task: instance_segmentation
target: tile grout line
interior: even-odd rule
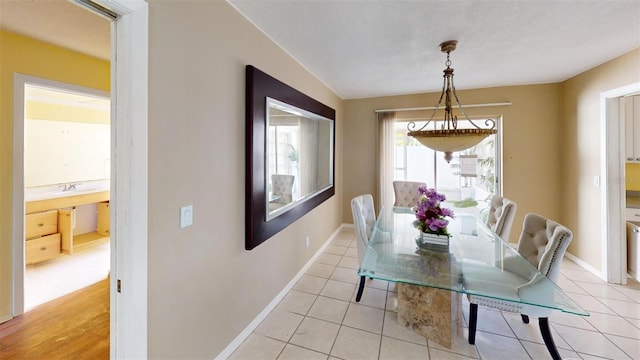
[[[316,295],[303,290],[291,289],[316,296],[304,314],[302,320],[296,327],[293,333],[288,339],[277,357],[281,357],[287,344],[290,344],[317,353],[337,358],[336,356],[331,354],[336,345],[339,334],[343,328],[353,329],[380,336],[380,340],[378,344],[378,360],[380,360],[382,355],[382,342],[385,336],[384,331],[386,321],[387,312],[394,312],[387,309],[392,291],[390,290],[391,282],[387,282],[386,290],[384,289],[385,298],[382,313],[382,326],[380,334],[370,331],[347,325],[345,323],[349,310],[354,306],[364,306],[372,309],[381,310],[377,307],[365,304],[356,303],[354,297],[358,287],[357,281],[347,303],[347,307],[339,324],[326,320],[314,317],[310,315],[310,311],[318,301],[320,296],[333,300],[340,301],[345,300],[320,294],[328,285],[330,280],[343,284],[354,285],[354,284],[343,280],[347,277],[331,279],[338,272],[342,272],[343,276],[354,268],[342,266],[345,261],[353,262],[353,257],[345,254],[353,251],[351,246],[354,240],[352,235],[351,240],[347,246],[332,244],[333,245],[347,248],[341,255],[324,252],[324,253],[340,257],[337,264],[324,264],[317,259],[315,263],[332,266],[332,269],[327,278],[314,275],[306,275],[311,277],[324,279],[325,281],[322,287]],[[331,347],[328,354],[294,344],[290,342],[302,323],[308,318],[335,324],[339,326],[337,334],[332,340]],[[618,319],[622,319],[626,325],[631,325],[635,330],[638,326],[606,304],[604,301],[611,300],[623,302],[631,304],[638,304],[625,292],[619,291],[616,287],[611,287],[615,298],[599,297],[591,294],[586,288],[591,284],[611,286],[607,283],[592,282],[579,279],[568,278],[563,274],[563,280],[568,282],[578,290],[582,291],[586,294],[575,293],[567,290],[568,293],[585,296],[585,300],[590,299],[613,313],[604,313],[597,311],[589,311],[591,312]],[[574,345],[565,338],[558,330],[559,326],[567,328],[571,328],[596,334],[606,340],[606,344],[612,344],[614,349],[616,349],[626,356],[633,357],[616,343],[610,337],[632,340],[639,340],[622,335],[618,335],[605,332],[601,327],[591,323],[587,320],[587,322],[594,330],[587,329],[574,325],[569,325],[559,324],[551,321],[552,327],[554,331],[554,335],[563,340],[570,349],[560,348],[558,350],[569,351],[579,356],[585,355],[598,356],[587,352],[579,352]],[[515,324],[511,324],[507,318],[505,312],[500,311],[501,319],[506,322],[508,327],[513,335],[513,337],[490,332],[487,333],[507,338],[513,338],[517,339],[519,345],[527,356],[534,358],[525,345],[530,343],[540,345],[538,341],[531,341],[524,337],[520,338],[514,328]],[[426,340],[427,356],[431,358],[432,348]],[[566,269],[576,275],[571,277],[577,277],[577,271],[584,272],[584,270],[578,270],[573,268]],[[474,348],[479,359],[484,359],[476,345]],[[415,343],[400,338],[390,337],[392,339],[413,344]],[[381,291],[383,290],[376,287],[372,287],[371,283],[364,291],[375,289]],[[446,351],[449,353],[464,356],[470,356],[451,351]],[[622,300],[618,297],[628,298],[632,301]],[[640,290],[630,286],[629,289]],[[464,312],[461,313],[462,317],[464,317]]]
[[[580,352],[560,333],[556,327],[556,325],[569,327],[585,331],[589,331],[600,334],[602,336],[606,339],[623,353],[631,358],[634,358],[628,354],[615,343],[608,338],[598,327],[591,323],[587,321],[596,331],[595,332],[590,330],[586,329],[579,328],[566,325],[556,324],[552,322],[552,326],[558,335],[562,338],[565,343],[572,348],[575,353],[580,354],[595,356],[596,355]],[[581,288],[579,285],[575,283],[579,280],[566,279],[572,282],[576,286],[587,292],[588,296],[593,298],[609,309],[614,312],[616,317],[620,317],[623,319],[625,319],[612,309],[611,309],[605,304],[601,302],[598,298],[588,293],[586,289]],[[612,315],[595,311],[594,312],[607,315]]]
[[[331,357],[340,358],[331,354],[341,328],[343,325],[346,314],[351,303],[350,301],[347,302],[349,305],[342,318],[340,325],[327,320],[323,319],[316,318],[309,315],[310,310],[317,301],[320,296],[339,301],[343,301],[343,300],[330,297],[326,296],[320,294],[328,284],[328,280],[331,280],[331,276],[335,272],[335,268],[339,267],[338,265],[346,255],[339,255],[335,254],[327,253],[328,254],[339,256],[341,260],[335,265],[330,266],[334,266],[334,270],[328,278],[326,278],[327,281],[323,287],[319,294],[313,294],[316,298],[304,315],[302,321],[298,325],[292,335],[290,336],[285,345],[290,344],[296,346],[315,352],[327,355],[327,357]],[[307,348],[303,346],[291,343],[290,341],[306,318],[310,318],[315,320],[324,321],[335,324],[340,326],[338,329],[338,334],[334,337],[329,353],[325,353],[312,349]],[[350,300],[353,296],[353,292],[350,298]],[[342,282],[338,280],[334,280],[334,281]],[[347,252],[349,247],[347,246]],[[278,356],[280,356],[282,352]],[[331,264],[324,264],[329,265]]]
[[[505,316],[504,312],[500,311],[500,314],[503,320],[504,320],[511,331],[514,334],[515,338],[528,356],[533,360],[533,356],[529,352],[523,342],[525,340],[520,338],[519,339],[518,335],[515,330],[509,322]]]
[[[337,356],[332,355],[335,345],[341,330],[344,325],[344,321],[351,305],[351,300],[353,297],[353,292],[358,290],[356,285],[356,290],[352,291],[351,295],[349,299],[347,309],[346,308],[345,313],[343,316],[340,324],[339,325],[338,332],[334,338],[330,349],[328,355],[328,357],[333,357],[331,356],[338,358]],[[341,256],[341,262],[344,257],[344,255],[349,248],[349,246],[347,246],[347,250]],[[352,238],[352,241],[348,244],[351,244],[353,240]],[[338,267],[337,265],[336,268]]]
[[[381,329],[379,346],[378,351],[378,360],[380,360],[380,358],[382,350],[382,343],[384,336],[384,329],[386,317],[386,313],[387,303],[389,297],[388,290],[389,286],[389,282],[387,282],[387,287],[386,285],[385,293],[384,306],[382,310],[382,325]],[[427,348],[427,355],[428,353],[428,346]],[[366,277],[365,280],[366,282]]]

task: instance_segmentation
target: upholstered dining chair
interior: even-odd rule
[[[511,200],[497,195],[494,195],[491,199],[487,221],[487,225],[499,236],[505,241],[509,242],[510,233],[517,209],[517,204]]]
[[[359,263],[361,263],[363,259],[369,240],[371,237],[376,220],[376,216],[372,196],[371,194],[365,194],[356,197],[351,200],[351,205],[355,228]],[[356,298],[356,302],[360,301],[364,289],[365,281],[365,276],[361,276],[358,291]]]
[[[280,198],[274,202],[285,204],[292,202],[292,193],[295,177],[292,175],[271,174],[272,188],[272,195],[276,196],[280,196]]]
[[[527,213],[524,219],[522,232],[520,236],[517,248],[518,253],[536,267],[537,271],[556,283],[558,277],[562,260],[568,246],[572,240],[573,234],[568,228],[556,222],[537,214]],[[550,336],[547,317],[553,310],[535,306],[472,295],[467,295],[470,303],[468,342],[474,345],[477,322],[477,313],[478,305],[521,314],[523,322],[529,323],[529,315],[535,316],[539,318],[541,332],[545,342]],[[484,281],[481,286],[495,286],[497,293],[503,293],[507,296],[523,299],[529,297],[542,297],[553,298],[554,289],[545,286],[539,280],[539,275],[528,281],[533,276],[523,273],[522,267],[512,266],[507,257],[503,264],[505,269],[511,276],[506,281],[499,284]],[[478,285],[466,284],[471,288]],[[487,274],[485,278],[490,278],[491,274]],[[508,283],[513,280],[513,284]]]
[[[426,184],[421,182],[405,181],[393,181],[393,185],[395,198],[394,207],[412,207],[418,204],[422,196],[418,194],[418,188],[422,185],[426,186]]]

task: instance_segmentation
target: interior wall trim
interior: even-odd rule
[[[603,273],[596,268],[587,263],[587,262],[568,252],[565,252],[565,257],[574,262],[579,266],[601,279],[606,280],[606,279]]]
[[[260,324],[288,293],[298,281],[306,272],[315,261],[331,243],[343,228],[353,228],[353,225],[349,226],[345,224],[341,224],[332,234],[329,238],[317,251],[291,280],[274,298],[252,321],[222,352],[215,357],[216,360],[228,359],[231,355],[242,343]]]
[[[90,0],[71,0],[75,3],[98,15],[108,19],[112,21],[117,19],[118,14],[105,7]]]

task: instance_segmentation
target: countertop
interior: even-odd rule
[[[27,214],[37,212],[55,209],[77,206],[106,201],[110,201],[110,191],[97,191],[99,192],[71,193],[67,196],[25,202],[25,211]]]

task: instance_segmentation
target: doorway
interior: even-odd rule
[[[85,185],[73,180],[75,174],[63,162],[73,162],[86,151],[71,154],[64,148],[68,143],[53,134],[62,129],[68,136],[71,131],[87,124],[80,121],[61,121],[59,113],[87,116],[90,104],[85,99],[80,99],[77,94],[88,94],[96,98],[109,98],[110,71],[110,50],[112,46],[112,30],[114,18],[105,15],[97,16],[95,10],[89,11],[85,8],[69,2],[47,2],[43,3],[17,3],[2,10],[13,30],[22,37],[16,39],[16,47],[33,61],[9,69],[13,71],[13,189],[13,271],[10,275],[13,282],[12,317],[25,311],[24,282],[24,270],[28,263],[43,263],[60,253],[68,255],[74,251],[68,246],[73,243],[71,231],[57,231],[63,227],[61,220],[68,220],[71,230],[76,222],[74,204],[55,204],[54,209],[44,208],[30,209],[31,198],[25,192],[25,188],[41,190],[49,185],[58,184],[66,187],[52,190],[78,190]],[[62,39],[75,39],[73,33],[81,33],[85,28],[96,44],[102,44],[102,51],[96,51],[84,42],[74,46],[73,42]],[[25,150],[25,136],[28,132],[45,137],[31,139],[44,145]],[[37,153],[36,158],[56,154],[27,169],[25,158]],[[78,21],[60,21],[61,26],[50,26],[43,20],[51,16],[61,19],[71,16]],[[24,118],[32,118],[31,129],[27,128]],[[35,106],[28,110],[34,113],[26,116],[28,101]],[[70,106],[72,95],[77,96],[75,106]],[[110,183],[108,175],[105,180],[107,191]],[[27,219],[26,214],[42,212]],[[29,226],[32,219],[35,224],[35,231]],[[15,19],[28,18],[16,24]],[[68,217],[62,217],[62,212],[69,212]],[[83,110],[85,114],[78,114],[78,108]],[[34,93],[27,100],[27,92]],[[46,89],[62,90],[56,93]],[[93,89],[104,89],[103,93]],[[103,126],[109,127],[107,114],[107,123]],[[66,171],[53,171],[62,168]],[[85,86],[72,85],[66,82]],[[72,177],[65,179],[66,174]]]
[[[640,92],[640,82],[603,92],[600,96],[601,142],[604,146],[602,150],[601,173],[603,177],[601,184],[601,217],[602,276],[607,282],[625,285],[627,281],[627,269],[626,228],[624,220],[626,202],[624,181],[625,177],[625,162],[624,158],[625,148],[625,124],[621,120],[620,105],[619,98]]]
[[[111,265],[110,290],[111,358],[145,358],[147,353],[147,184],[148,155],[147,145],[148,111],[148,3],[144,0],[99,0],[101,6],[86,0],[76,0],[112,10],[118,16],[111,24],[111,48],[118,54],[116,63],[112,57],[111,67],[112,111],[112,134],[111,196],[112,202],[111,235],[112,261]],[[24,213],[24,200],[14,194],[22,193],[23,181],[20,168],[23,149],[13,146],[12,166],[13,178],[11,191],[14,195],[6,200],[11,203],[12,210],[4,214],[11,220],[11,239],[3,239],[3,248],[10,250],[8,272],[0,280],[4,300],[9,301],[8,305],[3,304],[2,321],[6,321],[22,313],[23,287],[21,283],[12,281],[14,275],[24,264],[24,254],[13,245],[25,240],[20,213]],[[14,71],[14,94],[21,94],[18,80],[22,75]],[[22,131],[22,118],[14,120],[14,135]],[[15,96],[14,109],[20,107],[24,100]]]
[[[110,171],[110,101],[108,93],[89,89],[78,92],[78,88],[62,84],[58,87],[52,87],[39,79],[31,79],[24,86],[24,166],[25,232],[24,307],[25,312],[39,305],[75,291],[107,278],[110,267],[109,209]]]

